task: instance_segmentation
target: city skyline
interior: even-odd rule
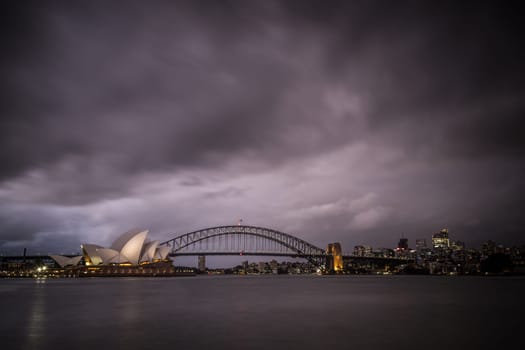
[[[428,248],[441,248],[445,247],[453,250],[458,248],[462,250],[474,251],[478,251],[491,244],[496,249],[520,249],[525,246],[523,243],[519,243],[503,244],[490,238],[483,242],[477,246],[471,245],[453,236],[449,236],[449,228],[443,228],[434,232],[428,237],[422,236],[408,239],[405,235],[400,235],[398,241],[385,246],[380,246],[374,245],[369,242],[358,242],[342,250],[340,242],[326,243],[326,252],[331,251],[334,244],[339,246],[339,250],[345,255],[355,255],[357,250],[384,251],[388,251],[392,253],[399,250],[403,252],[413,252]],[[186,235],[201,231],[213,230],[221,228],[238,228],[242,230],[259,229],[267,231],[272,231],[279,232],[271,228],[245,225],[241,225],[242,219],[235,225],[220,226],[205,228],[178,235],[177,237],[173,236],[165,242],[154,241],[155,244],[170,245],[173,239]],[[71,247],[61,250],[60,254],[73,255],[78,254],[85,249],[85,243],[81,243],[78,247]],[[43,255],[56,253],[59,251],[49,251],[46,253],[37,246],[29,253],[32,255]],[[21,256],[19,251],[0,251],[0,256],[10,255],[15,256]],[[128,234],[139,232],[149,232],[149,230],[133,229],[126,232]],[[238,257],[234,259],[221,257],[217,260],[229,261],[239,260]],[[177,256],[177,260],[189,261],[187,256]],[[23,247],[23,253],[24,257],[27,253],[27,247]],[[239,249],[237,252],[242,258],[243,250]],[[104,248],[98,245],[87,244],[96,248]],[[320,244],[317,248],[323,249],[324,245]],[[113,240],[116,236],[112,235],[109,239]],[[247,256],[258,256],[252,253]],[[296,237],[298,240],[302,237]]]
[[[525,273],[524,246],[505,247],[489,240],[479,249],[466,248],[464,242],[452,240],[446,228],[434,234],[429,245],[424,240],[416,240],[416,248],[410,248],[407,238],[400,238],[396,248],[374,247],[367,245],[355,245],[352,252],[345,252],[339,242],[328,243],[326,248],[318,247],[297,237],[267,228],[241,225],[233,225],[208,228],[178,236],[167,242],[147,239],[149,230],[129,230],[115,238],[110,248],[94,243],[82,243],[81,253],[65,255],[27,253],[25,249],[23,256],[0,256],[3,277],[37,277],[41,274],[53,277],[92,277],[96,275],[111,277],[136,275],[154,277],[156,273],[165,276],[176,276],[181,273],[206,273],[208,268],[217,269],[213,274],[287,274],[411,274],[456,275],[521,275]],[[276,257],[286,258],[281,267],[277,267]],[[273,256],[271,266],[263,261]],[[253,260],[248,269],[249,259]]]
[[[108,245],[116,233],[138,227],[150,230],[159,241],[206,227],[235,224],[241,218],[246,225],[269,227],[293,234],[321,247],[339,241],[345,251],[358,244],[393,248],[401,237],[409,238],[409,245],[449,227],[451,238],[476,248],[489,239],[507,246],[523,244],[525,121],[524,57],[520,34],[524,26],[514,4],[489,2],[399,2],[395,7],[373,2],[287,2],[279,1],[206,3],[178,2],[171,3],[111,2],[104,4],[29,1],[4,5],[1,35],[6,48],[0,66],[3,75],[0,155],[0,252],[21,252],[23,248],[44,253],[67,251],[85,241]]]

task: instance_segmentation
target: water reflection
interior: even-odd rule
[[[140,298],[140,296],[136,290],[128,290],[122,295],[118,303],[120,311],[120,321],[124,324],[131,324],[139,322],[140,312],[140,303],[143,302]]]
[[[34,286],[34,292],[32,295],[30,312],[26,330],[27,348],[30,349],[36,349],[41,348],[41,342],[45,339],[47,314],[46,309],[45,295],[46,279],[36,278]]]
[[[188,350],[222,348],[259,350],[346,348],[386,349],[413,348],[414,344],[427,350],[441,349],[502,348],[518,340],[519,326],[514,320],[517,310],[522,310],[525,291],[525,279],[453,278],[383,277],[336,277],[324,278],[279,276],[246,278],[233,276],[201,277],[183,279],[94,279],[1,281],[0,350],[36,349],[41,350],[69,349],[151,349],[168,347]],[[428,337],[428,330],[447,337]]]

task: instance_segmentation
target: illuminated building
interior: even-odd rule
[[[343,266],[342,249],[340,243],[336,242],[337,243],[329,243],[326,252],[327,256],[328,254],[327,263],[327,268],[330,270],[336,271],[341,271],[343,270]]]
[[[371,256],[372,254],[372,249],[370,246],[366,246],[358,245],[354,247],[353,255],[358,256]]]
[[[448,230],[449,229],[445,228],[440,230],[441,231],[432,235],[432,243],[434,248],[448,248],[450,247],[450,243],[448,234]]]
[[[146,238],[148,234],[149,230],[131,230],[118,237],[113,243],[110,248],[105,248],[101,246],[93,244],[82,244],[81,248],[86,265],[138,265],[144,263],[148,263],[165,260],[169,251],[169,246],[158,247],[158,241],[147,242]]]
[[[84,259],[87,265],[99,265],[103,263],[102,259],[97,251],[99,250],[97,249],[102,249],[103,247],[98,245],[92,244],[82,244],[81,247]]]

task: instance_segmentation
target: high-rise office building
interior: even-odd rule
[[[416,246],[416,250],[419,251],[423,250],[423,249],[427,248],[426,239],[416,239],[416,243],[415,241]]]
[[[400,238],[400,239],[398,243],[398,247],[397,245],[398,250],[408,250],[408,239],[406,238]]]
[[[353,255],[360,256],[371,256],[372,254],[372,247],[368,246],[366,246],[358,245],[354,247]]]
[[[439,231],[439,232],[432,235],[432,243],[434,248],[448,248],[450,247],[450,243],[449,239],[448,230],[449,229],[445,228]]]

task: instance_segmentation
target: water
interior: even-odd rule
[[[59,279],[38,283],[34,280],[0,280],[0,349],[320,349],[333,347],[341,349],[475,349],[508,348],[521,342],[524,310],[525,278],[405,276],[199,276],[174,278],[131,278]]]

